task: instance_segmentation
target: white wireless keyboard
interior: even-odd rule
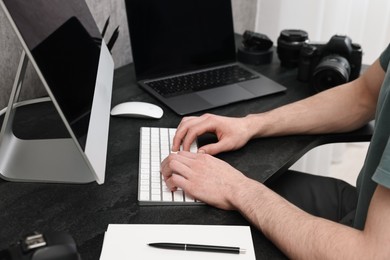
[[[172,142],[176,129],[172,128],[158,128],[142,127],[140,131],[140,145],[139,168],[138,199],[140,205],[198,205],[203,203],[194,199],[181,190],[171,192],[167,187],[160,172],[160,163],[171,153]],[[197,145],[195,141],[191,146],[190,152],[197,152]]]

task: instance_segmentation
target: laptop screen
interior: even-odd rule
[[[130,35],[137,80],[141,80],[208,67],[235,61],[235,44],[231,0],[126,0],[126,5]]]

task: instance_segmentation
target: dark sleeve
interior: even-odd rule
[[[374,174],[372,179],[379,184],[380,184],[390,189],[390,139],[388,139],[388,141],[380,162]]]
[[[387,48],[383,51],[379,59],[381,65],[384,70],[384,71],[388,71],[387,70],[389,64],[390,58],[390,43]]]

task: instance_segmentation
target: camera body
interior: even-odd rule
[[[34,234],[28,235],[23,238],[13,245],[8,248],[4,250],[0,251],[0,260],[62,260],[82,260],[78,252],[77,253],[77,248],[75,243],[73,239],[69,234],[62,232],[51,232],[43,234],[35,232]]]
[[[326,44],[316,43],[307,43],[303,44],[300,50],[300,54],[298,66],[298,80],[306,82],[310,81],[317,90],[319,91],[354,80],[359,76],[361,68],[362,58],[362,50],[360,45],[352,42],[352,40],[347,36],[334,35]]]

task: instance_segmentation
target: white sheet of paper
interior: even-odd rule
[[[249,226],[232,226],[210,225],[166,225],[144,224],[110,224],[105,234],[100,260],[131,260],[129,259],[146,260],[154,259],[163,260],[173,260],[177,259],[196,260],[200,259],[205,260],[209,259],[216,260],[222,259],[227,260],[231,259],[244,260],[255,260],[255,256],[251,232]],[[238,254],[203,252],[161,249],[148,246],[149,243],[156,243],[159,242],[185,243],[239,247],[247,251],[243,254]]]

